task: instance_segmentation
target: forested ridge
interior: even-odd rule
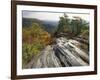
[[[58,67],[77,66],[88,65],[89,63],[89,22],[79,17],[74,16],[73,18],[69,18],[64,12],[64,15],[59,17],[59,21],[58,22],[46,21],[42,21],[38,19],[23,18],[23,22],[22,37],[23,37],[22,42],[22,64],[23,68],[30,68],[47,67]]]

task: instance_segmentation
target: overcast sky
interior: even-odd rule
[[[22,11],[22,14],[23,18],[34,18],[42,20],[47,20],[54,21],[58,21],[59,19],[59,17],[63,16],[64,13],[48,12],[41,12],[27,11]],[[68,16],[69,18],[73,18],[75,16],[80,17],[85,20],[90,21],[90,19],[89,14],[81,13],[77,13],[65,12]]]

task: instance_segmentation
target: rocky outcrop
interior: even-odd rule
[[[58,67],[63,67],[78,66],[88,66],[89,64],[89,57],[88,53],[86,53],[79,47],[75,45],[77,45],[81,44],[77,41],[73,40],[67,40],[66,38],[60,37],[62,38],[57,38],[56,40],[56,44],[52,45],[48,45],[43,51],[41,51],[40,55],[35,58],[30,62],[32,64],[29,64],[27,68],[48,68],[53,67],[51,68]]]

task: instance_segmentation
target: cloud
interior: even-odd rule
[[[23,11],[22,13],[24,18],[36,18],[42,20],[47,20],[54,21],[58,21],[59,19],[59,17],[63,16],[64,13],[61,12],[57,13],[59,12],[42,12],[28,11]],[[85,14],[73,13],[69,13],[65,12],[68,16],[69,18],[73,18],[75,16],[79,17],[85,20],[90,21],[90,17],[89,14]]]

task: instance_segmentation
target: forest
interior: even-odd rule
[[[89,30],[89,22],[81,18],[82,17],[74,16],[73,18],[69,18],[67,14],[65,13],[63,13],[63,16],[59,16],[59,21],[57,22],[43,21],[38,19],[32,18],[34,19],[27,18],[23,18],[22,27],[22,68],[29,68],[54,67],[61,67],[74,66],[78,66],[89,65]],[[79,58],[79,60],[76,59],[76,56],[80,57]],[[73,56],[73,59],[72,61],[71,57],[69,56]]]

